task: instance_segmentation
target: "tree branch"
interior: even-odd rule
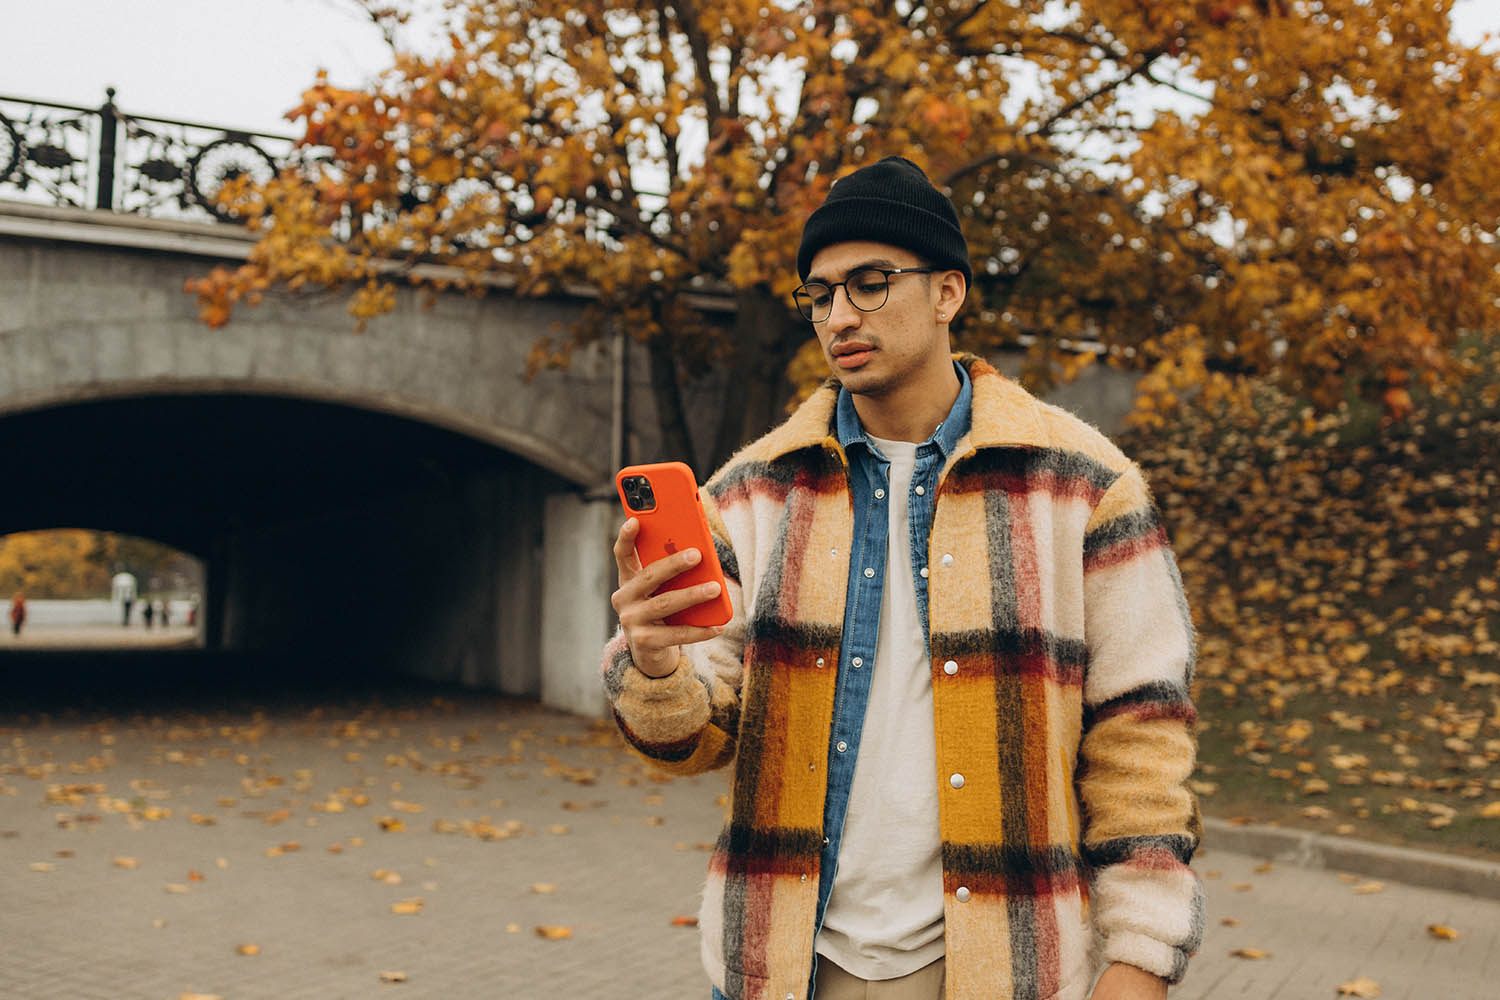
[[[712,76],[708,41],[702,30],[699,13],[694,0],[673,0],[673,6],[677,9],[679,23],[688,41],[704,97],[709,136],[714,137],[719,130],[719,125],[723,117],[723,110],[716,85]]]

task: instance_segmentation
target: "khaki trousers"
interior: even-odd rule
[[[892,980],[870,981],[854,976],[824,956],[818,955],[815,982],[815,1000],[943,1000],[945,989],[945,960],[941,958],[908,975]]]

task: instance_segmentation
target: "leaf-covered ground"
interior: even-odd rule
[[[1186,414],[1167,429],[1125,436],[1121,444],[1146,468],[1169,526],[1200,635],[1200,654],[1194,691],[1199,709],[1200,765],[1195,784],[1206,813],[1500,858],[1500,583],[1496,557],[1500,552],[1500,342],[1493,337],[1463,348],[1473,375],[1450,399],[1421,399],[1407,421],[1387,426],[1359,404],[1322,417],[1271,390],[1256,393],[1256,416]]]

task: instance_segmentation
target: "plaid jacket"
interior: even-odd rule
[[[1195,754],[1188,687],[1194,658],[1193,629],[1166,536],[1140,471],[1096,430],[1059,409],[1041,403],[978,358],[962,356],[974,388],[972,425],[942,472],[929,543],[930,641],[939,780],[948,1000],[1070,1000],[1087,994],[1098,960],[1128,962],[1176,982],[1202,935],[1201,886],[1187,864],[1201,835],[1196,803],[1185,785]],[[727,821],[710,861],[700,921],[704,962],[712,982],[731,1000],[805,1000],[813,955],[827,756],[853,527],[846,459],[833,434],[836,386],[830,382],[773,431],[740,452],[701,489],[736,613],[720,638],[685,648],[683,664],[668,678],[650,679],[633,668],[621,634],[605,648],[604,683],[623,735],[634,749],[669,772],[690,774],[734,764]]]

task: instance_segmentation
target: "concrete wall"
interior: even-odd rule
[[[550,496],[545,507],[541,633],[542,674],[540,695],[543,703],[582,715],[601,716],[607,711],[599,675],[602,647],[617,624],[608,599],[618,583],[611,547],[622,517],[614,499],[590,499],[577,493]]]

